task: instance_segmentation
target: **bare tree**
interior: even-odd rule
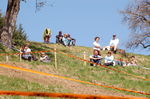
[[[150,49],[150,0],[133,0],[135,1],[131,4],[129,4],[127,8],[123,11],[120,12],[125,16],[123,18],[123,22],[127,23],[129,27],[129,29],[131,29],[132,30],[131,37],[129,41],[128,43],[127,41],[127,48],[135,48],[139,47],[146,48]]]
[[[12,38],[13,32],[15,28],[16,24],[16,20],[20,9],[20,2],[23,1],[27,2],[27,0],[8,0],[7,8],[6,13],[4,20],[4,25],[0,31],[0,39],[2,44],[8,48],[11,49],[12,45]],[[38,9],[43,6],[44,6],[45,2],[43,1],[38,2],[38,0],[34,0],[36,1],[36,9]]]

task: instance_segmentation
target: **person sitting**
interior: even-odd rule
[[[22,56],[22,59],[26,60],[31,61],[32,57],[31,53],[31,49],[27,46],[29,45],[24,45],[26,46],[23,46],[20,50],[22,54],[21,58]]]
[[[114,57],[110,51],[109,51],[105,57],[104,64],[106,66],[114,66],[115,65],[114,62]]]
[[[62,31],[59,31],[59,33],[56,37],[56,43],[61,44],[63,44],[63,39],[62,41],[63,38]]]
[[[137,61],[135,57],[136,56],[131,56],[129,59],[129,64],[128,62],[127,66],[137,66]]]
[[[37,61],[38,60],[35,56],[30,53],[32,53],[30,47],[29,49],[28,45],[23,46],[20,50],[21,56],[22,59],[30,61],[32,60]]]
[[[50,62],[50,60],[48,56],[44,53],[41,53],[40,58],[40,62],[47,62],[45,63]]]
[[[76,40],[69,35],[71,34],[68,34],[67,37],[68,41],[69,39],[69,44],[67,45],[71,46],[75,46],[76,42]]]
[[[76,46],[76,39],[72,38],[71,44],[72,46]]]
[[[64,34],[63,38],[62,38],[64,46],[69,46],[70,39],[69,41],[68,36],[68,34]]]
[[[119,39],[115,37],[117,36],[115,35],[113,35],[113,38],[110,42],[110,50],[114,52],[116,55],[117,48],[119,43]]]
[[[50,29],[46,28],[44,31],[43,35],[44,41],[44,43],[49,43],[49,39],[50,39],[52,33]]]
[[[94,50],[93,53],[94,54],[90,56],[90,61],[94,63],[97,63],[95,64],[90,63],[92,64],[89,65],[94,66],[92,65],[96,66],[94,65],[98,64],[101,64],[102,57],[99,51],[98,50]]]
[[[92,49],[100,51],[101,49],[101,47],[99,43],[100,38],[99,37],[95,37],[95,41],[93,42],[94,48]]]

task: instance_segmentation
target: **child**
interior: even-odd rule
[[[110,51],[109,51],[105,57],[105,61],[104,65],[107,66],[114,66],[115,65],[114,62],[114,57]]]
[[[44,53],[41,53],[40,61],[43,62],[50,62],[50,60],[48,56]]]
[[[99,51],[98,50],[94,50],[93,53],[94,54],[90,56],[90,61],[97,64],[101,64],[101,61],[102,57]],[[92,62],[90,65],[93,66]],[[94,65],[95,67],[95,64]]]

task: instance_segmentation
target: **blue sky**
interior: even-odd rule
[[[128,40],[129,39],[130,31],[127,26],[127,25],[122,23],[122,16],[119,12],[119,11],[124,9],[131,0],[47,0],[48,2],[45,7],[41,8],[41,10],[35,13],[35,0],[26,0],[29,2],[25,3],[23,2],[22,1],[20,10],[17,21],[17,24],[23,24],[23,27],[26,32],[28,36],[29,40],[34,41],[42,42],[42,33],[46,27],[50,28],[53,32],[51,41],[55,43],[55,36],[59,33],[57,32],[61,30],[64,33],[68,33],[77,40],[77,45],[84,46],[92,47],[92,43],[94,39],[95,35],[101,37],[100,43],[103,47],[104,46],[108,45],[111,38],[113,34],[117,34],[117,35],[120,40],[119,48],[125,49],[125,44]],[[6,9],[7,4],[7,0],[0,0],[1,1],[0,6],[0,10],[1,8],[4,14]],[[143,54],[149,54],[147,50],[142,50],[141,52],[138,48],[138,50],[128,50],[128,52],[131,52]]]

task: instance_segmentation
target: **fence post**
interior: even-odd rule
[[[54,48],[54,52],[55,62],[55,67],[57,70],[57,55],[56,48]]]
[[[19,57],[21,63],[22,60],[22,54],[20,49],[20,52]]]
[[[6,62],[10,61],[9,60],[9,56],[7,54],[6,56]]]
[[[83,56],[84,60],[86,60],[86,52],[84,50]],[[83,65],[86,66],[87,65],[86,61],[84,61]]]

